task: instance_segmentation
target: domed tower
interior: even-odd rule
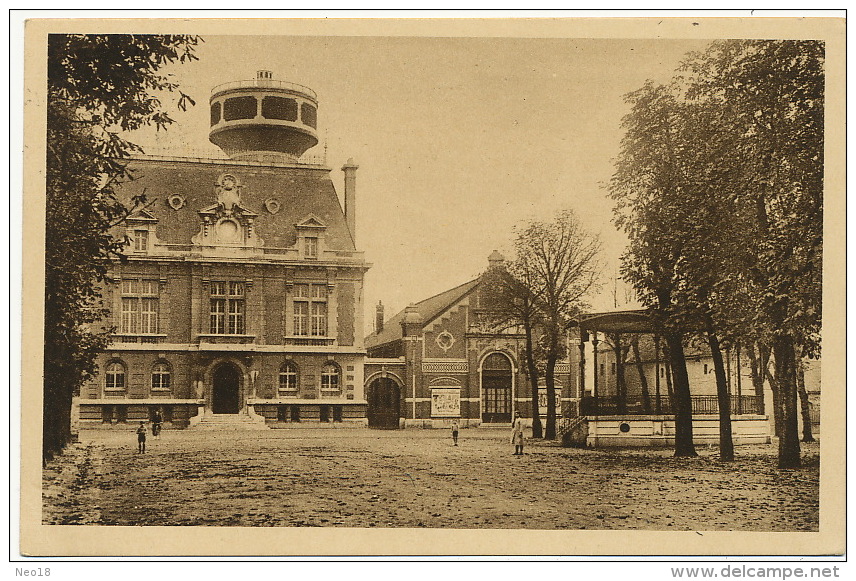
[[[258,71],[256,79],[226,83],[214,87],[210,99],[210,126],[209,140],[234,159],[253,161],[293,161],[300,157],[304,152],[318,143],[317,130],[317,95],[308,87],[274,79],[271,71]]]

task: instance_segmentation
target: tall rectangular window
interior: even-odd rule
[[[133,237],[134,251],[139,252],[145,252],[148,250],[148,246],[149,232],[146,230],[134,230]]]
[[[294,335],[313,336],[327,336],[327,290],[325,284],[295,284],[293,304],[294,308]]]
[[[311,305],[311,335],[316,336],[326,336],[327,328],[327,307],[326,303],[313,302]]]
[[[158,286],[158,280],[122,279],[121,315],[120,332],[128,334],[156,334],[158,330],[158,313],[159,309]]]
[[[229,281],[211,281],[210,286],[210,320],[209,331],[213,334],[245,334],[245,291],[243,282]]]
[[[305,253],[304,251],[305,258],[311,258],[313,259],[318,257],[318,237],[305,237]]]

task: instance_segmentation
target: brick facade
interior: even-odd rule
[[[140,156],[129,163],[134,179],[122,185],[119,193],[127,202],[144,193],[149,202],[133,211],[115,234],[128,236],[127,261],[113,263],[101,293],[111,315],[104,325],[114,328],[113,342],[98,358],[99,373],[83,387],[77,400],[80,424],[92,426],[147,419],[158,408],[169,423],[183,428],[210,413],[245,414],[272,425],[294,422],[348,422],[362,426],[366,420],[362,311],[363,279],[368,266],[353,242],[355,165],[350,160],[345,167],[349,215],[342,209],[327,166],[300,161],[300,153],[313,143],[302,138],[315,132],[303,122],[281,123],[272,128],[260,109],[256,118],[236,120],[234,131],[243,131],[250,125],[265,126],[268,143],[252,142],[258,153],[236,150],[230,160]],[[243,82],[253,90],[289,95],[316,103],[312,90],[267,79]],[[232,122],[211,116],[219,141],[227,140]],[[212,103],[230,90],[215,90]]]
[[[447,425],[452,418],[459,418],[462,425],[509,425],[515,411],[531,422],[532,415],[531,387],[525,368],[525,335],[514,331],[498,332],[487,329],[479,317],[487,308],[481,290],[480,278],[409,307],[385,323],[382,329],[367,337],[366,388],[371,423],[373,390],[395,391],[398,397],[398,424],[402,426],[441,427]],[[570,414],[578,399],[575,375],[566,361],[559,361],[556,371],[557,410],[563,415]],[[542,377],[539,410],[542,418],[546,418],[546,403]],[[488,369],[495,362],[506,369]]]

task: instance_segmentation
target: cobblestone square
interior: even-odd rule
[[[311,527],[409,527],[489,529],[795,531],[818,531],[819,518],[819,444],[803,444],[804,468],[797,470],[777,470],[775,445],[737,446],[737,461],[729,465],[718,462],[716,448],[701,448],[699,458],[673,458],[671,450],[591,450],[563,448],[553,443],[528,440],[524,457],[513,456],[508,431],[479,428],[461,430],[460,446],[455,447],[447,430],[383,430],[298,428],[251,432],[164,431],[160,439],[149,438],[147,453],[137,454],[134,430],[84,430],[79,443],[45,467],[43,482],[43,520],[44,524]]]

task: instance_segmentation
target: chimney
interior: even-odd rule
[[[422,327],[422,318],[415,304],[410,304],[405,310],[404,318],[401,323],[404,338],[418,335]]]
[[[376,332],[382,331],[384,326],[384,307],[381,301],[379,301],[376,307]]]
[[[344,212],[347,225],[351,233],[353,239],[356,245],[355,218],[355,176],[358,166],[354,163],[353,158],[349,158],[346,164],[341,168],[345,175],[344,184]]]
[[[496,250],[494,250],[488,258],[489,264],[489,269],[496,269],[504,267],[505,259],[503,255]]]

